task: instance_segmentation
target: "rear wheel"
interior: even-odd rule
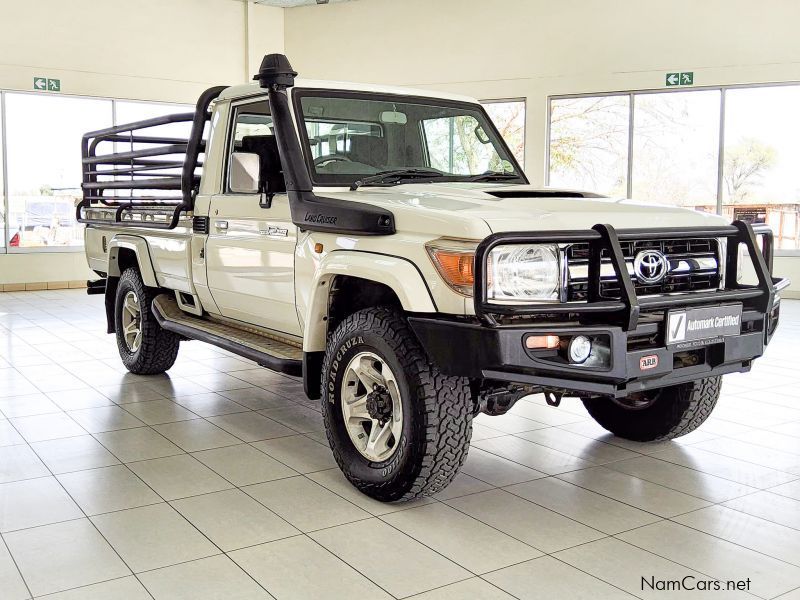
[[[472,410],[467,378],[444,376],[428,359],[400,313],[386,306],[360,310],[348,317],[338,326],[329,340],[323,364],[322,408],[327,434],[334,457],[346,477],[360,491],[381,501],[404,501],[435,493],[445,488],[453,479],[466,458],[471,434]]]
[[[160,327],[151,311],[151,303],[159,291],[145,286],[137,269],[129,268],[122,273],[117,288],[115,306],[115,326],[118,350],[123,363],[130,372],[137,374],[157,374],[162,373],[172,367],[177,357],[180,341],[179,336]]]
[[[721,377],[712,377],[674,386],[642,392],[617,400],[605,397],[596,397],[583,400],[586,409],[596,422],[615,435],[622,438],[642,442],[673,439],[687,434],[699,427],[710,415],[718,400],[721,388]]]

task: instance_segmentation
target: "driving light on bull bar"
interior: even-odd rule
[[[561,299],[562,276],[561,257],[557,246],[537,244],[498,245],[489,253],[487,261],[488,297],[489,301],[555,302]]]
[[[570,341],[568,349],[568,354],[570,362],[580,364],[585,362],[590,357],[592,349],[592,342],[588,337],[581,335],[576,336]]]

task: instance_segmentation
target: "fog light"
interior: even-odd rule
[[[568,349],[569,358],[572,363],[583,363],[588,359],[591,354],[592,346],[591,340],[588,337],[580,335],[573,338],[570,343]]]
[[[533,335],[526,338],[525,343],[526,348],[531,349],[554,349],[559,347],[560,341],[559,336],[553,335]]]

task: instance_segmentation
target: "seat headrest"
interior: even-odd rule
[[[256,136],[244,136],[241,141],[242,152],[249,152],[258,154],[263,158],[279,157],[277,142],[275,136],[269,136],[260,135]]]
[[[385,138],[367,135],[354,135],[350,137],[350,148],[349,153],[350,157],[353,161],[362,163],[377,167],[385,167],[388,161],[388,146]]]

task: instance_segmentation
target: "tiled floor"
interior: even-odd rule
[[[445,599],[560,598],[800,598],[800,302],[784,301],[782,329],[751,374],[727,376],[720,406],[703,428],[675,442],[644,445],[613,438],[592,422],[575,400],[553,410],[538,396],[523,400],[505,417],[477,417],[469,459],[457,481],[436,498],[405,505],[384,505],[357,493],[341,476],[327,447],[317,403],[306,400],[299,383],[197,342],[185,343],[170,376],[138,377],[124,372],[112,337],[104,334],[102,298],[75,291],[0,293],[0,599],[7,600],[47,597],[55,600],[389,598]],[[698,581],[751,579],[749,592],[673,592],[643,589],[642,579],[679,580],[687,575]]]

